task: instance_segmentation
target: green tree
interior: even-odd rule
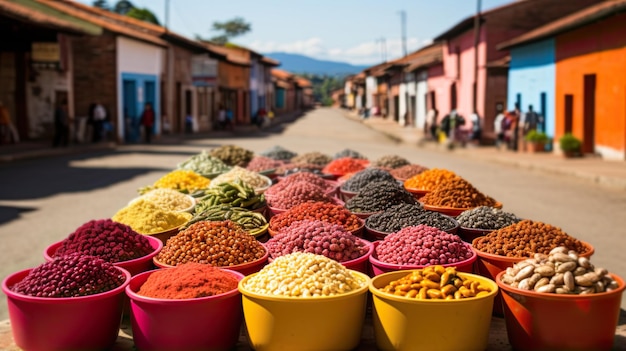
[[[251,31],[251,24],[246,22],[243,18],[239,17],[235,17],[234,19],[224,22],[214,22],[213,24],[212,31],[223,32],[209,40],[221,45],[225,44],[233,38],[243,35]]]
[[[133,7],[133,8],[129,10],[126,14],[126,16],[132,17],[141,20],[158,25],[160,25],[160,24],[156,16],[149,9],[145,8],[139,8]]]
[[[118,0],[117,2],[112,9],[112,11],[117,13],[120,14],[125,15],[129,12],[135,7],[130,1],[126,0]]]
[[[102,8],[100,9],[110,10],[110,7],[107,1],[108,0],[94,0],[92,4],[95,7]]]

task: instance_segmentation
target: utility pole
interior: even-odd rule
[[[164,16],[165,18],[164,23],[164,27],[166,31],[168,31],[169,25],[169,0],[165,0],[165,12]]]
[[[401,26],[402,40],[403,56],[406,56],[407,54],[406,34],[406,12],[403,10],[399,11],[401,18]]]
[[[478,86],[477,88],[478,78],[478,71],[479,67],[478,58],[478,49],[480,33],[480,24],[481,4],[481,0],[477,0],[477,7],[476,14],[474,20],[474,59],[473,92],[473,109],[472,113],[477,113],[477,94]]]
[[[376,38],[375,43],[381,42],[381,58],[382,62],[386,62],[387,61],[386,46],[386,41],[384,37],[382,37],[377,39]]]

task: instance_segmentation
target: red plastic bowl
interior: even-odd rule
[[[131,274],[122,268],[116,267],[126,276],[125,282],[117,288],[103,293],[80,297],[62,298],[46,298],[36,297],[15,293],[10,288],[25,278],[32,269],[24,270],[10,275],[2,281],[2,290],[7,296],[8,310],[15,344],[22,349],[31,351],[66,350],[99,350],[110,349],[118,337],[123,305],[125,298],[124,290],[131,280]]]
[[[192,299],[163,299],[147,297],[136,293],[155,270],[135,275],[126,288],[126,293],[130,299],[131,318],[134,345],[140,350],[229,350],[234,348],[238,341],[243,315],[241,304],[241,295],[237,288],[222,294]],[[239,282],[245,275],[235,271],[223,269],[235,276]]]
[[[374,276],[389,272],[403,270],[409,270],[422,269],[429,265],[402,265],[386,263],[378,260],[375,250],[370,257],[371,270]],[[448,267],[456,267],[458,271],[468,273],[473,273],[473,265],[477,258],[476,251],[472,248],[470,244],[465,244],[474,254],[468,259],[456,263],[446,264],[441,264],[441,266]],[[379,245],[380,241],[373,242],[375,248]]]
[[[500,272],[495,280],[502,292],[505,321],[509,341],[514,350],[609,350],[613,348],[616,329],[619,320],[621,299],[626,286],[623,279],[615,275],[611,275],[618,283],[619,287],[615,291],[594,294],[578,295],[538,293],[514,288],[500,281],[505,272]]]
[[[254,261],[237,265],[230,266],[220,267],[219,268],[232,270],[240,273],[244,275],[248,275],[259,271],[268,263],[269,252],[264,247],[265,253],[261,258]],[[176,266],[174,266],[161,262],[154,256],[153,261],[155,265],[160,268],[172,268]]]
[[[161,250],[164,244],[159,239],[149,236],[145,236],[150,242],[151,247],[153,248],[153,252],[145,256],[131,260],[113,263],[116,266],[123,268],[129,272],[134,276],[135,275],[150,270],[154,269],[153,263],[153,259]],[[62,243],[61,241],[49,245],[44,251],[44,257],[46,261],[53,261],[55,253]]]

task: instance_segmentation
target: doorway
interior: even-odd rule
[[[571,94],[566,94],[565,96],[564,107],[564,134],[568,133],[572,133],[573,125],[573,95]]]
[[[136,107],[137,105],[137,95],[136,82],[133,80],[123,80],[123,107],[124,129],[125,133],[124,137],[125,141],[130,143],[138,141],[139,135],[138,115]]]
[[[596,84],[596,74],[589,74],[584,76],[584,81],[583,114],[583,138],[582,153],[594,153],[595,137],[595,106]]]

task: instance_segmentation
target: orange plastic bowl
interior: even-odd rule
[[[611,350],[613,347],[616,329],[619,318],[622,295],[626,287],[623,279],[613,274],[610,276],[618,282],[619,287],[615,291],[594,294],[580,295],[572,295],[540,293],[518,289],[502,283],[501,279],[505,272],[500,272],[495,280],[499,287],[503,298],[503,306],[507,332],[509,341],[514,350]]]
[[[269,252],[264,247],[265,253],[261,258],[254,261],[241,264],[237,265],[229,266],[217,267],[226,269],[231,270],[247,275],[260,271],[268,262]],[[164,263],[160,261],[154,256],[153,261],[155,265],[160,268],[173,268],[174,266]]]

